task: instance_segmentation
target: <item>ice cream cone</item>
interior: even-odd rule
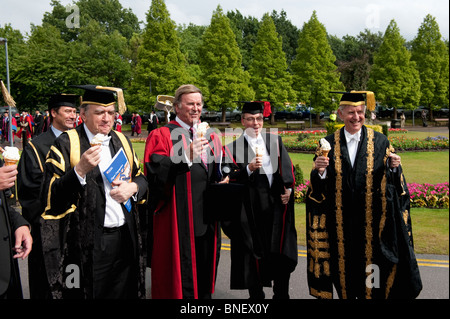
[[[321,150],[321,155],[325,157],[328,157],[328,154],[330,150]]]
[[[17,160],[4,158],[4,165],[6,166],[15,165],[17,164]]]

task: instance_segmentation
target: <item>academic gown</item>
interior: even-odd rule
[[[152,299],[182,299],[201,298],[197,284],[201,277],[206,279],[209,292],[213,294],[220,252],[221,236],[218,222],[205,222],[204,217],[211,213],[203,209],[204,193],[209,184],[219,181],[218,168],[220,162],[222,148],[219,137],[214,133],[208,132],[206,137],[209,141],[208,154],[208,171],[203,163],[194,162],[190,168],[185,160],[185,150],[189,148],[190,142],[189,132],[185,129],[181,128],[176,121],[172,121],[166,126],[153,130],[147,138],[144,158],[145,170],[149,185],[149,212],[153,219],[149,224],[154,224],[149,230],[151,242],[148,244],[150,249],[149,255],[152,271]],[[195,240],[210,233],[208,243],[203,248],[202,256],[208,256],[202,264],[198,264],[196,249],[200,249]],[[203,269],[202,273],[197,273],[197,269]]]
[[[225,165],[231,164],[230,183],[244,184],[243,202],[240,213],[234,214],[230,221],[223,223],[222,228],[231,240],[231,289],[246,289],[254,286],[259,283],[265,286],[271,286],[271,282],[278,272],[290,273],[294,271],[298,261],[297,244],[297,236],[295,228],[294,205],[294,190],[295,178],[293,165],[279,135],[265,134],[263,138],[273,167],[273,181],[271,187],[263,172],[259,169],[249,176],[246,167],[255,156],[254,152],[243,135],[238,139],[225,147]],[[293,189],[288,205],[282,205],[280,196],[284,191],[284,187]]]
[[[73,167],[77,157],[91,147],[83,124],[74,129],[77,133],[79,146],[72,145],[67,132],[62,133],[51,148],[46,161],[44,182],[41,197],[44,208],[42,227],[42,240],[45,264],[53,298],[57,299],[64,298],[90,299],[94,298],[93,291],[93,257],[94,245],[99,244],[103,229],[105,214],[105,194],[102,176],[98,166],[86,175],[86,186],[81,186]],[[122,208],[131,237],[137,272],[137,298],[145,298],[145,268],[143,260],[142,243],[140,232],[140,223],[135,203],[132,199],[132,208],[129,213],[122,204]],[[132,181],[138,183],[137,203],[141,200],[146,193],[147,187],[146,177],[140,171],[138,160],[133,150],[132,171]],[[80,268],[80,289],[67,288],[65,284],[66,278],[71,272],[67,266],[73,264]],[[109,144],[112,157],[123,146],[121,140],[115,131],[110,131],[111,139]],[[129,146],[132,151],[131,142],[125,137]]]
[[[29,283],[30,287],[30,297],[33,299],[45,299],[50,298],[48,283],[44,265],[41,238],[41,216],[43,212],[40,199],[40,188],[43,180],[46,155],[56,138],[52,128],[32,139],[26,146],[22,153],[18,166],[18,174],[17,183],[18,199],[22,208],[22,215],[32,224],[31,233],[33,237],[33,248],[28,258]]]
[[[311,171],[311,184],[308,190],[306,199],[307,243],[308,259],[307,274],[310,294],[319,298],[332,298],[333,284],[340,298],[415,298],[422,288],[419,271],[414,253],[409,204],[409,193],[401,166],[394,170],[389,169],[388,157],[394,150],[385,136],[363,126],[354,165],[351,165],[343,128],[325,138],[331,145],[331,150],[328,156],[330,160],[325,179],[320,179],[317,169]]]

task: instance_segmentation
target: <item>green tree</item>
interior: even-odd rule
[[[282,41],[276,30],[273,20],[268,14],[265,14],[262,19],[255,44],[253,48],[253,59],[249,71],[251,75],[251,82],[257,99],[266,100],[270,101],[272,105],[277,108],[282,108],[286,102],[295,102],[296,95],[292,87],[292,76],[287,70],[287,66],[286,57],[282,49]],[[272,122],[274,119],[274,111],[272,114]]]
[[[130,9],[124,9],[118,0],[80,0],[73,3],[78,6],[80,15],[80,24],[81,28],[87,26],[92,20],[96,20],[107,34],[111,34],[117,31],[128,40],[132,37],[134,33],[140,33],[140,28],[138,18]],[[58,28],[61,32],[62,38],[66,41],[76,40],[81,30],[80,28],[67,27],[66,20],[73,11],[68,12],[65,7],[57,0],[51,0],[51,6],[53,7],[52,12],[45,12],[43,19],[43,23],[48,23]]]
[[[332,100],[332,95],[328,92],[336,90],[343,90],[343,86],[339,79],[340,75],[335,64],[336,59],[328,42],[326,29],[318,20],[316,12],[314,11],[309,21],[304,24],[299,35],[297,53],[295,58],[292,63],[291,67],[294,78],[294,84],[293,86],[297,93],[301,103],[310,103],[317,111],[316,123],[320,120],[319,116],[320,111],[326,110],[331,111],[334,107]]]
[[[259,27],[259,22],[257,18],[249,16],[248,17],[244,17],[239,10],[234,11],[229,11],[226,16],[229,18],[231,27],[236,37],[236,39],[242,58],[242,63],[244,70],[248,70],[248,69],[253,58],[252,55],[252,49],[255,43],[257,34]]]
[[[171,19],[164,0],[152,0],[151,6],[147,14],[147,24],[143,33],[141,45],[138,50],[138,59],[130,91],[130,108],[134,110],[143,110],[150,111],[156,101],[157,95],[173,95],[176,89],[181,85],[192,81],[186,71],[186,60],[180,50],[180,40],[177,34],[175,22]]]
[[[203,43],[200,49],[200,64],[206,89],[205,99],[210,109],[215,110],[222,109],[222,118],[224,121],[226,108],[234,101],[239,100],[250,100],[254,98],[254,91],[249,87],[250,81],[250,74],[242,69],[242,58],[236,40],[236,38],[231,28],[229,19],[223,14],[223,10],[219,5],[213,13],[210,25],[205,31],[202,38]]]
[[[281,36],[282,40],[282,46],[283,50],[286,55],[286,60],[289,68],[295,56],[298,44],[299,31],[297,27],[293,25],[291,21],[287,19],[287,13],[283,10],[278,14],[276,10],[272,10],[271,16],[273,20],[276,27],[277,33]]]
[[[421,98],[420,102],[424,105],[430,108],[431,112],[435,109],[448,104],[449,76],[449,57],[448,50],[441,36],[438,25],[434,17],[427,15],[419,29],[417,36],[412,42],[412,51],[411,60],[416,62],[416,67],[420,75],[421,84],[420,88],[421,94]]]
[[[10,81],[13,74],[14,63],[13,62],[23,49],[25,42],[24,38],[20,31],[15,29],[10,24],[6,24],[2,27],[0,27],[0,38],[7,38],[8,53],[8,57],[10,70]],[[2,42],[0,45],[0,77],[6,85],[7,81],[6,76],[6,57],[5,52],[4,45]],[[14,84],[15,83],[11,83],[11,93],[15,99]],[[3,101],[0,97],[0,103],[3,103]]]
[[[420,100],[420,84],[419,73],[415,68],[415,64],[411,59],[411,55],[405,47],[405,40],[400,34],[399,28],[394,20],[391,21],[385,32],[382,43],[378,52],[374,56],[374,63],[372,68],[368,85],[370,90],[376,92],[376,97],[377,101],[383,102],[384,105],[395,108],[394,119],[397,115],[396,109],[400,107],[411,109],[415,108],[418,104]]]

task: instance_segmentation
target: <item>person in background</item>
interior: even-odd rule
[[[34,130],[33,137],[38,135],[42,133],[42,131],[44,123],[44,119],[42,115],[39,110],[35,110],[35,115],[33,119],[34,123]]]

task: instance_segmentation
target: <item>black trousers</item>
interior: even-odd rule
[[[93,284],[95,299],[133,299],[138,297],[137,291],[138,287],[137,278],[137,272],[133,246],[129,229],[127,225],[115,228],[104,228],[100,242],[94,249]]]

